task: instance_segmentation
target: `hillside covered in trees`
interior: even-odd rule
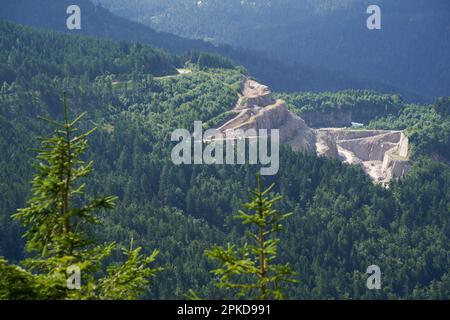
[[[82,132],[98,127],[88,138],[89,146],[81,159],[93,162],[92,172],[86,179],[86,193],[94,198],[106,195],[116,196],[116,206],[98,213],[102,224],[85,226],[83,230],[93,240],[127,246],[133,241],[135,248],[142,247],[142,254],[150,257],[154,249],[160,252],[150,266],[161,269],[144,289],[141,299],[182,299],[192,290],[207,299],[238,298],[238,292],[215,286],[216,277],[209,271],[221,269],[216,262],[203,254],[232,242],[239,247],[246,242],[246,227],[234,218],[246,201],[249,189],[257,188],[255,176],[259,168],[250,165],[228,166],[175,166],[171,161],[171,132],[179,127],[192,131],[194,120],[209,121],[236,105],[241,82],[246,74],[244,69],[217,55],[194,53],[177,55],[139,43],[69,35],[35,29],[0,21],[0,64],[1,68],[0,113],[0,252],[0,268],[30,258],[30,253],[24,250],[25,241],[21,236],[27,229],[11,218],[33,195],[29,182],[36,173],[38,138],[51,136],[54,127],[36,118],[40,116],[63,121],[62,92],[66,92],[70,119],[85,111],[87,116],[78,124]],[[313,154],[295,153],[286,147],[281,149],[279,174],[261,178],[264,187],[276,183],[270,194],[284,196],[273,205],[282,213],[292,213],[283,223],[286,230],[280,233],[275,265],[289,264],[296,281],[288,283],[284,292],[287,299],[450,299],[450,168],[448,164],[448,99],[438,100],[435,105],[419,106],[404,103],[400,96],[361,91],[334,93],[283,95],[292,110],[327,112],[335,108],[354,110],[385,107],[384,116],[367,118],[367,126],[410,130],[413,144],[417,151],[411,172],[402,179],[392,182],[388,189],[375,184],[359,167],[342,164],[339,160],[321,158]],[[366,268],[374,264],[380,266],[382,273],[382,290],[368,290]],[[125,262],[120,255],[114,254],[107,258],[107,264]],[[3,286],[11,284],[2,279],[0,283],[0,298]],[[189,69],[190,73],[176,73],[179,68]]]
[[[219,54],[233,60],[236,64],[244,66],[253,76],[259,78],[278,91],[288,91],[311,90],[315,91],[334,90],[341,90],[350,88],[361,89],[369,88],[385,91],[396,91],[393,87],[382,81],[376,81],[368,77],[362,78],[356,75],[349,75],[345,72],[338,72],[322,67],[305,64],[301,62],[285,61],[272,58],[265,54],[250,48],[243,49],[221,44],[217,45],[203,40],[187,39],[168,33],[156,31],[148,26],[128,20],[112,13],[104,7],[89,0],[80,0],[76,3],[81,8],[82,20],[82,26],[80,30],[74,30],[70,32],[117,40],[130,40],[149,44],[155,47],[162,48],[177,54],[183,54],[193,51],[199,51]],[[5,0],[0,11],[0,18],[22,24],[64,32],[68,32],[66,25],[66,8],[74,2],[67,0]],[[134,2],[125,2],[130,4]]]
[[[273,59],[323,68],[387,84],[395,88],[396,92],[424,98],[430,102],[435,96],[450,95],[448,87],[450,66],[447,56],[450,46],[448,34],[450,26],[449,21],[450,3],[446,0],[287,0],[204,0],[200,1],[184,0],[135,0],[131,1],[111,0],[94,0],[119,15],[142,23],[161,31],[170,32],[187,38],[204,39],[216,43],[225,43],[235,47],[249,48],[265,54]],[[369,16],[366,12],[370,5],[378,5],[381,9],[381,30],[367,30],[366,21]],[[360,89],[361,87],[347,87],[340,89]],[[379,89],[372,86],[365,86],[364,89]],[[309,90],[299,86],[295,91]],[[321,91],[329,90],[324,87]]]

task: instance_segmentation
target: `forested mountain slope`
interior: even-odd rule
[[[243,76],[242,68],[235,68],[214,56],[205,56],[201,59],[173,55],[144,45],[128,42],[121,43],[38,30],[0,21],[0,58],[2,69],[0,101],[0,255],[14,262],[27,255],[23,250],[22,229],[9,218],[30,194],[28,182],[32,177],[37,136],[50,135],[49,127],[36,119],[38,115],[62,118],[61,92],[66,90],[71,114],[87,111],[86,129],[96,125],[99,129],[90,137],[87,158],[94,160],[94,172],[87,184],[91,195],[118,195],[118,208],[103,215],[103,225],[89,231],[94,238],[127,244],[132,238],[148,252],[156,248],[162,251],[155,264],[164,268],[143,296],[152,299],[183,298],[190,288],[207,298],[235,298],[211,285],[213,264],[203,256],[204,250],[229,241],[240,244],[244,241],[243,228],[232,217],[242,206],[249,187],[254,187],[257,166],[175,166],[171,161],[171,132],[178,128],[192,129],[194,119],[206,122],[235,106]],[[290,285],[287,291],[289,299],[368,298],[450,298],[450,247],[450,168],[445,163],[430,159],[427,150],[422,151],[409,175],[385,189],[374,184],[360,168],[308,154],[299,154],[282,147],[279,175],[263,178],[264,184],[276,182],[276,192],[284,196],[278,207],[284,212],[292,212],[281,240],[278,258],[282,263],[290,263],[298,274],[299,283]],[[366,268],[375,263],[382,268],[382,290],[368,290]],[[392,118],[404,111],[397,123],[381,118],[379,125],[412,126],[405,106],[400,105],[400,111],[391,113]],[[430,116],[445,122],[449,115],[427,106]],[[429,118],[424,116],[415,131],[426,131]],[[190,69],[191,73],[177,74],[172,71],[181,65]],[[293,97],[291,107],[294,111],[297,97]]]
[[[158,30],[163,30],[189,38],[206,39],[218,43],[226,43],[236,46],[255,49],[281,61],[298,62],[312,66],[318,66],[390,84],[407,92],[412,92],[430,98],[441,95],[449,95],[450,63],[447,57],[450,46],[449,34],[450,28],[450,2],[446,0],[373,0],[267,0],[251,1],[229,0],[205,0],[201,1],[183,0],[135,0],[131,1],[109,0],[95,0],[109,8],[115,13],[146,24]],[[366,29],[366,21],[369,16],[366,11],[370,5],[380,5],[383,29],[374,31]]]
[[[251,49],[236,49],[225,45],[216,46],[200,40],[191,40],[163,32],[156,32],[151,28],[115,15],[98,5],[94,5],[90,0],[81,0],[77,2],[81,10],[81,30],[72,30],[71,33],[78,33],[120,40],[139,41],[157,47],[163,48],[175,53],[185,53],[189,51],[202,51],[221,54],[233,60],[238,64],[246,67],[252,75],[271,85],[275,89],[281,91],[296,91],[311,90],[316,91],[355,88],[370,88],[385,91],[394,91],[392,86],[387,85],[385,81],[375,81],[369,77],[364,78],[354,75],[350,76],[343,72],[333,72],[325,68],[309,66],[305,64],[268,58],[263,54]],[[66,25],[67,14],[66,9],[74,1],[64,0],[6,0],[2,2],[1,18],[23,24],[68,32]],[[411,93],[410,97],[414,98],[417,96]]]

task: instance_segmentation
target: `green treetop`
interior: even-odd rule
[[[295,276],[288,264],[281,265],[274,262],[277,256],[277,246],[280,240],[274,236],[283,230],[282,222],[292,214],[283,214],[273,208],[274,204],[282,198],[281,196],[272,197],[270,194],[275,184],[264,190],[262,189],[260,176],[257,176],[257,190],[250,190],[249,202],[244,205],[249,212],[239,211],[235,218],[242,220],[243,224],[250,225],[248,236],[252,242],[245,244],[242,248],[238,248],[234,245],[228,244],[226,248],[218,247],[206,251],[206,256],[219,262],[220,267],[212,271],[219,279],[217,283],[218,287],[237,290],[239,298],[254,298],[263,300],[270,299],[285,299],[281,286],[285,282],[298,282],[292,277]]]
[[[157,258],[158,251],[154,251],[150,256],[142,255],[140,247],[133,249],[132,243],[129,249],[121,249],[127,260],[121,265],[111,265],[104,270],[103,262],[118,246],[114,243],[96,245],[91,241],[86,229],[89,225],[101,223],[96,214],[97,210],[114,208],[117,197],[112,196],[90,199],[85,194],[85,185],[80,179],[87,177],[92,170],[93,162],[85,163],[80,157],[88,148],[88,137],[95,129],[79,134],[77,125],[85,115],[84,113],[70,121],[68,117],[66,97],[64,95],[64,118],[63,122],[42,118],[56,127],[52,138],[41,138],[41,149],[37,150],[39,163],[36,167],[38,171],[32,182],[33,197],[29,200],[26,208],[21,209],[12,217],[28,228],[25,234],[27,250],[33,255],[22,263],[30,270],[28,271],[18,267],[8,266],[3,259],[0,268],[16,277],[29,288],[34,288],[25,292],[19,287],[0,286],[0,296],[11,298],[46,299],[138,299],[148,284],[149,278],[154,276],[160,270],[147,267]],[[79,290],[74,290],[67,285],[68,270],[75,269],[80,271],[82,281]]]

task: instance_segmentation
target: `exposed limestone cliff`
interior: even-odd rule
[[[251,79],[246,79],[248,80],[244,81],[241,87],[242,95],[236,107],[237,111],[238,110],[246,109],[254,107],[263,107],[274,104],[275,100],[273,99],[272,94],[270,90],[267,86],[261,84]]]
[[[242,86],[242,92],[236,107],[231,111],[236,113],[236,116],[218,128],[221,133],[228,134],[236,130],[263,129],[280,129],[280,142],[290,144],[294,151],[315,152],[321,156],[338,158],[347,163],[361,166],[374,181],[387,184],[394,178],[403,176],[409,171],[408,150],[408,138],[400,131],[366,130],[339,129],[333,128],[311,129],[303,119],[289,111],[284,101],[280,100],[275,101],[269,88],[251,79],[247,79]]]
[[[333,157],[338,158],[339,156],[338,148],[335,140],[330,137],[326,132],[318,130],[317,132],[316,130],[316,143],[315,145],[317,154],[322,155],[329,158]]]
[[[400,131],[366,130],[336,129],[318,129],[318,136],[325,136],[329,145],[336,145],[337,153],[337,157],[349,164],[360,164],[368,174],[376,181],[386,184],[394,178],[402,176],[407,173],[409,169],[408,152],[408,138]],[[317,145],[317,154],[327,156],[336,156],[336,152],[331,154],[324,152],[324,148]]]
[[[291,144],[294,150],[301,151],[314,151],[314,131],[307,126],[305,121],[288,110],[286,104],[281,100],[274,100],[271,92],[268,87],[260,84],[253,80],[247,79],[242,86],[242,94],[235,108],[236,116],[217,129],[225,134],[229,131],[255,129],[280,129],[280,142]]]

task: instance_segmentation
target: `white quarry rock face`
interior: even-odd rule
[[[315,142],[316,150],[317,154],[330,158],[338,158],[339,156],[339,150],[336,141],[327,134],[326,132],[317,130],[319,131],[316,131],[316,144]]]
[[[241,86],[242,94],[234,110],[242,110],[256,108],[262,108],[276,103],[272,96],[272,93],[268,87],[257,82],[251,79],[246,79]]]
[[[370,130],[359,130],[330,128],[314,129],[309,128],[303,119],[289,111],[284,101],[280,100],[275,101],[269,88],[251,79],[246,79],[241,87],[241,93],[238,103],[233,110],[237,116],[217,129],[224,134],[229,130],[268,129],[280,129],[280,142],[289,144],[295,152],[315,152],[321,156],[338,158],[347,163],[361,166],[374,181],[387,185],[392,179],[403,176],[408,172],[410,167],[408,159],[408,139],[402,131]]]
[[[404,158],[408,158],[409,144],[409,140],[407,136],[402,132],[399,144],[399,156]]]
[[[348,164],[360,164],[366,172],[374,181],[382,183],[386,185],[394,178],[400,177],[404,175],[409,171],[408,150],[408,138],[400,131],[366,130],[336,129],[318,129],[319,136],[326,136],[329,141],[334,141],[337,145],[338,153],[338,157]],[[320,155],[329,156],[321,152],[324,149],[318,147],[316,152]]]

